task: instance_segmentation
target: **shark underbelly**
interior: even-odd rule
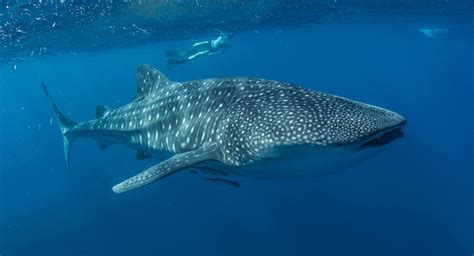
[[[208,162],[203,164],[211,168],[219,169],[235,175],[259,178],[268,178],[279,179],[305,177],[312,177],[323,176],[332,173],[345,170],[360,163],[369,158],[375,155],[378,151],[359,151],[353,147],[322,146],[310,145],[305,145],[301,146],[293,146],[280,149],[272,155],[264,157],[248,165],[238,167],[225,165],[218,162]]]

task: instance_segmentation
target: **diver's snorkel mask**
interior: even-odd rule
[[[233,36],[234,35],[230,34],[225,33],[220,35],[217,41],[217,44],[220,46],[225,46],[230,44],[230,40]]]

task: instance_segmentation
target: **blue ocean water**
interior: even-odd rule
[[[433,1],[322,2],[300,1],[249,1],[245,7],[237,1],[204,4],[203,10],[198,3],[150,4],[99,4],[79,3],[63,5],[59,2],[21,5],[14,1],[3,1],[0,10],[0,59],[0,255],[382,255],[472,255],[474,251],[474,153],[473,149],[474,23],[472,1],[453,3]],[[239,177],[240,189],[205,182],[185,170],[141,189],[122,194],[114,194],[111,189],[113,185],[155,164],[156,160],[135,160],[135,151],[115,145],[102,152],[93,140],[79,139],[73,146],[69,171],[65,167],[60,134],[40,85],[41,78],[45,81],[59,106],[74,120],[83,121],[93,117],[98,104],[116,107],[129,102],[135,95],[136,66],[143,63],[151,64],[176,81],[229,76],[251,76],[283,81],[369,103],[399,112],[408,119],[404,138],[395,142],[374,158],[346,171],[322,177],[291,180],[264,180]],[[167,70],[164,50],[188,48],[192,43],[217,36],[221,31],[234,33],[231,44],[222,54],[195,60]],[[430,38],[420,32],[419,28],[442,28],[448,31]]]

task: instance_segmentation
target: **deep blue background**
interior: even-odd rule
[[[36,255],[470,255],[474,254],[473,117],[474,42],[471,35],[455,31],[428,40],[411,25],[350,25],[346,24],[237,34],[225,53],[166,70],[163,54],[164,49],[187,47],[191,41],[156,44],[138,48],[46,57],[33,61],[0,66],[0,252],[1,256]],[[390,146],[375,158],[347,171],[324,177],[284,181],[274,181],[239,178],[242,188],[236,189],[205,182],[187,172],[181,172],[139,190],[119,195],[110,191],[113,185],[153,164],[155,160],[137,161],[133,151],[116,145],[102,152],[93,140],[77,140],[72,150],[70,171],[65,170],[61,139],[50,108],[40,88],[40,79],[44,78],[59,106],[75,120],[82,121],[92,118],[97,104],[119,106],[131,100],[135,93],[135,67],[142,63],[152,64],[176,81],[223,76],[254,76],[289,82],[373,104],[399,112],[407,117],[406,137]]]

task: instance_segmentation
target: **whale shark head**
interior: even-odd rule
[[[268,164],[262,164],[252,175],[261,177],[316,176],[354,166],[375,155],[391,143],[404,136],[403,129],[406,124],[406,119],[398,113],[375,106],[324,93],[310,93],[310,95],[288,100],[285,104],[278,102],[268,108],[277,110],[271,112],[271,116],[266,116],[262,118],[280,124],[260,129],[269,132],[272,139],[276,140],[275,144],[268,151],[266,160]],[[268,144],[268,140],[263,140],[263,142]],[[267,170],[273,170],[270,174]],[[282,109],[286,111],[277,111]]]
[[[349,147],[360,151],[378,148],[389,144],[395,140],[404,136],[403,129],[406,124],[406,119],[398,113],[385,109],[364,103],[358,102],[335,96],[332,96],[336,108],[325,111],[325,120],[324,124],[319,131],[323,137],[328,138],[325,142],[326,145],[333,145],[341,147]]]
[[[318,124],[313,132],[317,134],[316,147],[309,158],[311,162],[309,164],[320,167],[322,173],[335,171],[356,165],[370,158],[380,152],[390,144],[400,138],[404,137],[403,130],[407,122],[403,116],[395,112],[375,106],[332,95],[326,95],[329,101],[325,103],[325,108],[318,112]]]

